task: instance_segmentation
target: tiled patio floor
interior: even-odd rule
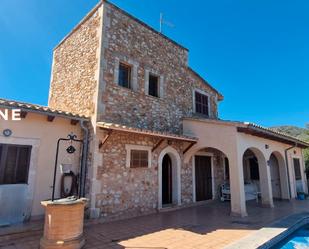
[[[308,211],[309,207],[309,201],[295,201],[289,202],[275,202],[276,207],[272,209],[268,208],[259,207],[255,202],[247,203],[249,216],[245,218],[238,218],[229,216],[229,203],[212,202],[204,205],[151,215],[131,219],[100,224],[92,224],[89,221],[85,227],[85,234],[87,242],[85,248],[102,249],[108,248],[123,249],[169,249],[210,248],[221,248],[278,219],[291,214],[301,212]],[[0,249],[33,249],[38,248],[38,243],[43,231],[35,229],[27,232],[8,236],[0,235]]]

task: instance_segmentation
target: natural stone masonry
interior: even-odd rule
[[[103,82],[99,82],[105,86],[101,100],[105,107],[105,111],[98,114],[98,119],[137,127],[177,133],[181,133],[181,119],[185,116],[193,116],[193,91],[195,88],[200,89],[206,92],[210,95],[210,118],[217,118],[217,92],[207,85],[202,79],[198,77],[189,69],[187,64],[189,51],[167,40],[143,25],[114,6],[109,4],[105,6],[104,13],[108,21],[104,22],[105,38],[105,48],[101,51],[104,58]],[[137,83],[134,89],[128,89],[117,85],[117,64],[120,61],[131,64],[133,68],[137,66]],[[145,94],[145,76],[147,71],[154,72],[163,79],[160,80],[162,91],[159,98],[153,97]]]
[[[134,135],[123,132],[113,132],[109,139],[103,146],[100,151],[103,158],[103,165],[98,168],[97,177],[102,183],[102,187],[101,194],[97,195],[96,204],[101,210],[103,216],[120,217],[135,216],[139,214],[156,212],[158,200],[158,157],[161,151],[167,146],[167,142],[162,143],[152,154],[151,159],[151,166],[148,168],[126,168],[126,158],[127,152],[125,146],[127,144],[139,145],[152,147],[157,143],[159,139],[154,137],[147,137],[139,135]],[[189,181],[192,185],[192,175],[185,167],[181,167],[181,177],[184,182]],[[183,148],[182,143],[177,142],[172,142],[171,146],[177,150],[180,155]],[[181,202],[188,203],[191,199],[184,194]]]
[[[98,130],[96,122],[101,121],[127,125],[133,127],[173,133],[182,134],[182,117],[194,116],[193,99],[195,89],[208,93],[210,106],[209,118],[217,119],[217,102],[222,99],[221,95],[196,73],[188,67],[188,50],[106,1],[102,1],[92,10],[54,50],[54,55],[49,103],[51,107],[86,115],[91,117],[90,137],[88,159],[88,172],[86,188],[90,203],[90,216],[97,216],[101,215],[106,218],[135,216],[141,214],[155,212],[159,206],[158,199],[158,158],[161,151],[168,146],[167,141],[163,143],[151,154],[152,162],[150,168],[131,169],[126,167],[126,144],[153,146],[161,139],[155,137],[135,135],[124,132],[114,132],[100,150],[99,145],[107,133]],[[185,164],[183,162],[183,152],[189,143],[177,141],[169,141],[169,145],[177,151],[181,160],[180,170],[181,190],[181,204],[186,205],[193,202],[193,177],[192,160]],[[120,62],[131,64],[131,90],[118,85],[118,68]],[[159,98],[147,95],[149,73],[157,75],[159,80]],[[222,171],[218,167],[215,171],[215,186],[222,182]]]
[[[98,66],[97,50],[99,47],[99,39],[100,17],[98,9],[91,16],[87,17],[81,25],[71,34],[67,37],[55,48],[53,56],[53,63],[51,84],[49,100],[49,106],[55,108],[73,112],[89,116],[94,114],[95,107],[94,96],[97,84],[97,81],[95,77],[95,72]]]

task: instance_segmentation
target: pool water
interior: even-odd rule
[[[297,230],[288,237],[281,242],[277,245],[272,248],[275,249],[309,249],[309,225],[305,225],[307,226],[301,228]]]

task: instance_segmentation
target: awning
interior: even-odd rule
[[[199,140],[196,138],[187,136],[163,132],[155,131],[146,129],[142,129],[136,128],[114,123],[102,122],[97,122],[97,126],[102,129],[111,130],[121,131],[126,132],[156,137],[169,139],[183,141],[193,143],[191,142],[196,142]]]

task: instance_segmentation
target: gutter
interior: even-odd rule
[[[88,129],[84,123],[88,121],[82,120],[80,120],[80,125],[83,131],[83,147],[81,165],[80,180],[79,193],[79,197],[85,197],[85,187],[87,168],[87,164],[88,146],[89,133]]]
[[[309,144],[303,141],[297,139],[293,137],[289,136],[285,134],[280,133],[270,130],[267,128],[261,127],[254,124],[249,123],[247,126],[249,128],[255,131],[260,132],[258,131],[264,132],[264,133],[269,135],[272,136],[285,140],[291,141],[291,143],[295,143],[295,147],[293,144],[293,148],[294,148],[298,146],[308,147]]]
[[[290,180],[289,167],[288,158],[288,154],[287,154],[289,150],[290,150],[297,147],[297,143],[294,143],[296,144],[286,149],[285,150],[285,154],[286,168],[287,172],[288,184],[289,195],[289,199],[291,199],[291,191]]]

